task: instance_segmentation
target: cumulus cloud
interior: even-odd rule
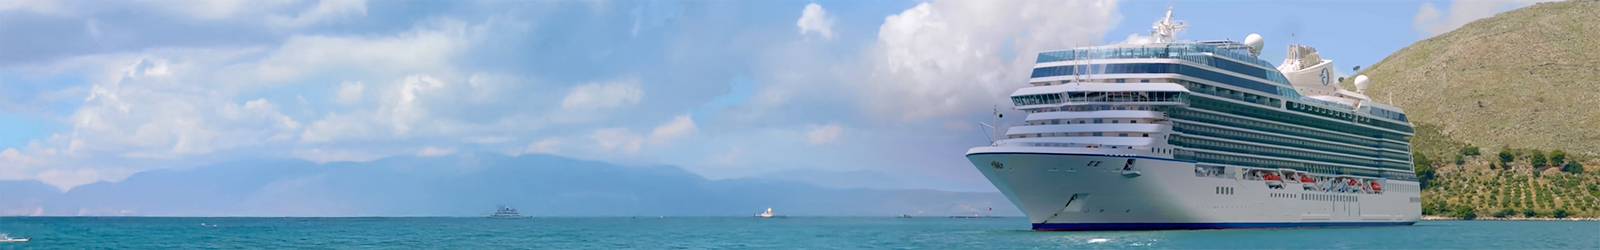
[[[529,144],[521,153],[534,153],[553,154],[558,153],[558,148],[563,140],[557,138],[546,138]]]
[[[1153,38],[1149,36],[1145,36],[1137,34],[1131,34],[1121,43],[1126,44],[1148,44],[1153,42]]]
[[[289,37],[286,42],[258,64],[235,69],[254,76],[263,82],[281,82],[298,80],[309,75],[344,70],[357,70],[385,75],[414,74],[418,72],[433,72],[443,69],[454,68],[448,59],[461,53],[474,38],[466,24],[460,21],[451,19],[439,19],[421,23],[411,30],[392,36],[343,36],[297,35]]]
[[[966,114],[989,109],[991,105],[1009,105],[1003,97],[1016,88],[1025,85],[1035,54],[1043,50],[1062,49],[1075,44],[1093,44],[1119,19],[1115,7],[1115,1],[942,1],[921,4],[886,18],[878,33],[878,41],[866,53],[864,71],[845,79],[862,79],[850,85],[859,90],[861,105],[878,116],[910,120]],[[1059,10],[1073,10],[1065,15]]]
[[[314,6],[299,13],[292,17],[278,15],[270,16],[267,20],[269,25],[280,27],[299,27],[340,18],[358,17],[367,15],[367,8],[365,0],[321,0]]]
[[[681,137],[695,131],[697,128],[693,120],[687,115],[679,115],[670,122],[662,125],[653,130],[651,136],[655,138],[666,139]]]
[[[596,130],[588,136],[600,146],[609,150],[615,150],[625,154],[634,154],[639,152],[643,145],[644,141],[643,137],[624,128],[606,128]]]
[[[594,82],[576,86],[562,99],[561,107],[566,109],[579,110],[587,110],[611,108],[636,104],[640,102],[644,95],[637,78],[626,78],[608,82]]]
[[[825,38],[830,39],[833,37],[832,27],[834,21],[833,17],[829,17],[825,10],[819,5],[815,3],[810,3],[804,7],[801,17],[796,21],[800,34],[804,35],[809,32],[815,32]]]
[[[425,147],[417,152],[416,155],[426,157],[442,156],[454,154],[457,149],[453,148]]]
[[[1483,18],[1492,16],[1497,13],[1539,2],[1547,2],[1551,0],[1455,0],[1450,2],[1447,10],[1442,10],[1431,3],[1427,2],[1422,3],[1413,21],[1413,28],[1423,40],[1428,38],[1451,31],[1473,21]]]
[[[823,144],[835,141],[842,132],[842,128],[836,124],[828,124],[828,125],[813,127],[807,134],[807,142],[814,145]]]
[[[359,81],[346,81],[341,83],[336,91],[336,102],[343,104],[353,104],[360,101],[363,93],[364,87],[363,83]]]
[[[0,1],[0,12],[11,11],[30,11],[42,13],[51,13],[59,10],[60,6],[57,0],[9,0],[5,1]]]

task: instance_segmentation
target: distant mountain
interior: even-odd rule
[[[1600,91],[1600,12],[1600,1],[1565,1],[1535,4],[1471,22],[1455,30],[1413,44],[1358,72],[1372,78],[1366,95],[1405,109],[1408,118],[1422,129],[1434,130],[1445,138],[1421,138],[1417,149],[1439,159],[1445,159],[1459,148],[1434,142],[1458,141],[1488,148],[1512,147],[1563,151],[1600,157]]]
[[[491,213],[496,205],[510,205],[532,216],[745,216],[770,207],[785,215],[890,216],[904,214],[946,215],[953,214],[973,214],[993,206],[995,215],[1021,215],[1001,194],[918,190],[848,189],[822,187],[798,182],[761,179],[708,180],[673,166],[624,166],[545,155],[508,156],[494,153],[466,153],[439,157],[397,156],[364,163],[344,162],[321,164],[298,160],[258,160],[230,162],[199,168],[140,172],[118,183],[97,183],[78,187],[64,193],[35,181],[0,181],[6,199],[0,199],[0,213],[11,215],[130,215],[153,216],[476,216]]]
[[[883,172],[863,170],[851,171],[835,171],[799,169],[777,171],[757,176],[755,179],[786,181],[806,183],[829,188],[860,188],[883,189],[901,189],[909,187],[910,183]]]

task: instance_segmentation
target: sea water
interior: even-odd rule
[[[30,242],[0,243],[0,249],[624,249],[1600,249],[1600,221],[1425,221],[1413,226],[1342,228],[1077,232],[1031,232],[1025,218],[985,218],[801,217],[779,218],[717,217],[653,217],[492,219],[486,218],[170,218],[148,217],[6,217],[0,220],[0,233],[33,238]]]

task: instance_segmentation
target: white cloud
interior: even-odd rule
[[[7,0],[5,1],[0,1],[0,12],[11,11],[15,10],[28,11],[43,13],[51,13],[60,9],[59,1],[55,0]]]
[[[1093,44],[1119,19],[1113,1],[942,1],[920,4],[899,14],[887,17],[879,30],[877,43],[867,51],[860,71],[843,79],[860,79],[847,85],[858,90],[860,105],[874,116],[911,120],[967,114],[989,109],[994,105],[1009,105],[1004,97],[1017,87],[1024,86],[1036,53],[1043,50],[1068,48],[1073,44]]]
[[[85,22],[85,31],[87,36],[88,36],[93,40],[98,41],[102,38],[102,33],[100,29],[99,30],[98,20],[91,18]]]
[[[314,6],[299,13],[295,16],[291,17],[276,15],[268,17],[267,21],[269,25],[280,27],[299,27],[339,18],[358,17],[367,15],[367,8],[365,0],[321,0]]]
[[[363,83],[359,81],[344,81],[339,86],[336,92],[336,102],[343,104],[353,104],[360,101],[363,93],[364,87]]]
[[[1492,16],[1500,12],[1539,2],[1549,2],[1549,0],[1455,0],[1450,2],[1448,10],[1442,10],[1427,2],[1422,3],[1413,21],[1413,29],[1424,39],[1451,31],[1475,20]]]
[[[312,36],[298,35],[289,37],[285,43],[257,65],[250,65],[236,69],[243,74],[253,75],[262,82],[283,82],[297,80],[311,74],[354,69],[373,74],[388,75],[415,74],[419,72],[436,72],[442,69],[451,69],[450,58],[461,53],[472,39],[465,23],[451,19],[438,19],[420,24],[413,29],[394,36],[375,37],[361,36]]]
[[[1148,44],[1153,42],[1153,37],[1145,36],[1137,34],[1131,34],[1121,43],[1126,44]]]
[[[574,87],[561,102],[561,107],[570,110],[588,110],[610,108],[638,104],[644,95],[637,78],[626,78],[609,82],[593,82]]]
[[[301,149],[293,150],[290,155],[297,158],[320,163],[348,161],[355,162],[365,162],[375,160],[389,155],[389,152],[358,151],[314,148],[312,149]]]
[[[842,132],[842,128],[836,124],[827,124],[829,125],[819,126],[812,129],[807,133],[807,139],[808,143],[815,145],[828,143],[836,140]]]
[[[563,140],[557,138],[547,138],[529,144],[521,153],[534,153],[553,154],[558,153],[558,148]]]
[[[812,3],[805,6],[802,12],[802,16],[797,20],[797,24],[800,34],[804,35],[809,32],[815,32],[825,38],[830,39],[834,36],[831,29],[833,25],[834,19],[828,16],[825,10],[820,5]]]
[[[644,142],[643,137],[632,132],[625,128],[607,128],[594,131],[589,137],[602,147],[609,150],[616,150],[625,154],[637,154],[642,147]]]
[[[182,1],[152,0],[144,0],[143,3],[170,10],[196,18],[203,19],[220,19],[233,17],[240,12],[247,10],[245,4],[250,3],[244,0],[204,0]]]
[[[681,115],[676,117],[669,123],[661,125],[654,130],[651,135],[653,138],[657,138],[663,140],[680,137],[695,131],[697,128],[693,120],[687,115]]]
[[[453,154],[457,151],[455,148],[447,148],[429,147],[425,147],[417,152],[416,155],[426,157],[442,156],[447,155]]]

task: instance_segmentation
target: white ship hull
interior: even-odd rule
[[[969,151],[967,157],[1004,195],[1027,215],[1034,230],[1131,230],[1367,226],[1411,225],[1420,219],[1420,204],[1413,202],[1419,194],[1412,192],[1391,192],[1375,193],[1324,191],[1319,188],[1303,188],[1301,183],[1270,182],[1227,176],[1197,176],[1196,163],[1168,158],[1130,154],[1115,154],[1118,150],[1048,147],[978,147]],[[1133,158],[1132,171],[1123,171],[1123,165]],[[1417,184],[1414,182],[1389,180],[1390,184]]]

